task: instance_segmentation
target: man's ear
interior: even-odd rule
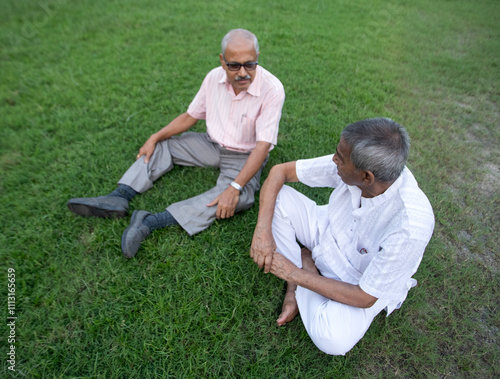
[[[224,67],[225,61],[224,63],[224,58],[221,52],[220,57],[220,61],[222,66]]]
[[[375,182],[375,178],[374,174],[370,171],[369,170],[365,170],[363,173],[363,184],[366,186],[370,186],[374,184]]]

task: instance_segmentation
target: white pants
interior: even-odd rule
[[[387,301],[379,300],[370,308],[359,308],[339,303],[299,286],[296,291],[296,298],[302,321],[311,339],[319,349],[328,354],[335,355],[345,355],[364,335],[376,315],[388,305]],[[272,228],[277,247],[277,251],[286,257],[299,267],[302,267],[301,254],[301,248],[297,241],[312,251],[319,242],[322,235],[328,226],[327,206],[319,206],[313,201],[297,191],[285,185],[278,195],[275,209]],[[313,255],[316,266],[323,276],[335,279],[339,279],[323,261],[322,257]]]

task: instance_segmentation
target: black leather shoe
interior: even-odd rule
[[[151,214],[150,212],[139,210],[141,211],[134,211],[132,215],[130,224],[125,230],[122,235],[121,245],[124,256],[128,258],[133,258],[136,254],[139,249],[142,242],[150,233],[150,228],[142,223],[142,222],[147,216]]]
[[[101,197],[83,198],[78,198],[70,199],[67,204],[69,209],[76,214],[83,216],[92,216],[106,218],[119,218],[127,216],[129,207],[128,202],[126,199],[120,197],[110,196],[99,196]]]

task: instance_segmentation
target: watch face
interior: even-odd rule
[[[239,184],[233,181],[231,184],[231,186],[235,188],[236,189],[241,192],[242,188]]]

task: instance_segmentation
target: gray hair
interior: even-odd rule
[[[376,179],[382,182],[391,182],[397,179],[405,167],[408,157],[410,145],[410,138],[405,128],[391,119],[385,118],[374,118],[357,122],[349,125],[342,131],[341,137],[352,148],[350,158],[357,170],[364,170],[371,171],[374,175]]]
[[[247,30],[243,29],[233,29],[226,34],[222,40],[221,45],[221,52],[223,56],[227,47],[228,43],[238,38],[245,39],[252,42],[255,48],[256,53],[259,54],[259,46],[257,38],[254,34]]]

